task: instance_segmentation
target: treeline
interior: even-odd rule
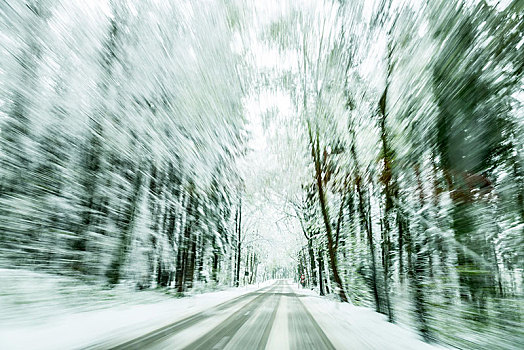
[[[279,77],[278,83],[268,86],[273,91],[287,91],[295,109],[292,116],[280,115],[266,122],[290,129],[288,134],[274,136],[302,151],[299,162],[303,170],[301,190],[289,199],[289,214],[300,222],[304,240],[297,257],[297,273],[305,275],[308,286],[319,289],[320,294],[335,293],[341,301],[350,301],[356,305],[372,305],[390,321],[412,324],[424,339],[470,348],[517,348],[521,339],[524,218],[523,100],[522,95],[524,61],[518,51],[524,39],[524,18],[520,1],[509,1],[504,7],[480,1],[442,1],[409,3],[382,1],[374,8],[363,2],[327,2],[307,8],[292,8],[288,15],[273,22],[266,31],[266,42],[279,50],[284,57],[296,57],[295,63],[286,69],[279,68],[266,74]]]
[[[180,292],[190,289],[196,281],[231,285],[256,281],[257,254],[242,255],[240,242],[242,182],[236,171],[236,159],[246,151],[242,105],[244,77],[240,73],[241,58],[230,43],[241,24],[235,11],[220,1],[171,4],[155,1],[108,1],[107,5],[53,0],[4,2],[0,13],[2,25],[0,79],[0,264],[4,267],[31,268],[114,285],[124,281],[142,288],[169,286]]]

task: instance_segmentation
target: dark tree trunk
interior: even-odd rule
[[[218,283],[219,282],[218,277],[218,273],[217,273],[219,266],[219,255],[215,250],[213,253],[212,276],[212,280],[216,283]]]
[[[237,245],[237,257],[236,266],[235,285],[237,287],[239,287],[240,281],[240,274],[241,256],[241,245],[240,240]]]
[[[169,214],[166,227],[166,233],[169,243],[170,248],[173,249],[175,243],[174,239],[175,235],[176,213],[174,206],[174,204],[170,204],[172,205],[169,205],[169,211],[168,209]]]
[[[312,286],[314,289],[317,285],[317,278],[316,271],[315,256],[313,248],[312,239],[311,237],[309,240],[308,238],[308,250],[310,263],[311,279]]]
[[[392,169],[392,153],[387,139],[386,122],[386,108],[387,86],[380,102],[380,107],[381,114],[380,123],[383,159],[383,164],[384,168],[381,177],[381,181],[385,187],[383,191],[385,199],[383,223],[381,235],[382,237],[382,257],[384,272],[383,278],[384,286],[384,294],[387,313],[389,322],[394,322],[394,317],[393,310],[390,299],[390,286],[392,275],[392,271],[391,252],[392,248],[391,241],[391,221],[393,221],[393,205],[394,187]]]
[[[369,199],[367,204],[364,195],[364,190],[362,187],[362,179],[360,173],[354,140],[355,136],[352,134],[353,140],[351,147],[351,156],[355,164],[355,183],[358,196],[358,208],[360,221],[361,231],[365,232],[367,243],[369,250],[370,259],[369,259],[371,278],[370,282],[374,300],[375,302],[375,308],[377,312],[382,312],[382,305],[379,293],[377,278],[377,272],[375,250],[373,238],[370,214],[366,211],[369,206]]]
[[[376,311],[378,312],[382,312],[382,306],[377,283],[377,274],[376,261],[375,250],[371,225],[369,214],[366,209],[367,205],[365,203],[364,195],[363,191],[361,187],[361,180],[358,176],[356,183],[357,190],[359,198],[359,202],[358,207],[359,207],[361,227],[366,234],[370,257],[371,283],[372,290],[375,303]]]
[[[157,259],[156,278],[157,287],[160,287],[162,283],[162,279],[163,267],[162,260],[160,257]],[[161,257],[161,254],[160,255]]]
[[[204,274],[203,276],[204,264],[205,250],[207,242],[206,236],[204,234],[200,235],[202,236],[200,242],[200,247],[197,260],[197,280],[200,281],[204,281]]]
[[[187,248],[181,246],[186,243],[181,241],[177,252],[177,256],[175,272],[175,287],[176,291],[180,293],[184,291],[184,274],[185,274],[184,270],[186,262],[187,257],[186,250]]]
[[[235,286],[237,287],[239,286],[240,278],[241,252],[241,239],[242,225],[241,227],[242,221],[242,206],[241,202],[240,202],[237,213],[237,254],[235,280]]]
[[[318,266],[319,286],[319,292],[321,296],[324,296],[325,294],[325,289],[323,275],[323,264],[324,266],[323,257],[323,253],[321,249],[320,248],[317,255],[318,261]]]
[[[193,286],[194,277],[195,273],[196,251],[196,246],[195,237],[193,234],[190,238],[190,248],[188,251],[187,265],[185,271],[185,289],[188,290],[192,288]]]
[[[317,187],[322,215],[326,232],[329,260],[334,279],[339,297],[342,302],[348,302],[348,299],[344,290],[342,280],[339,274],[338,267],[336,250],[327,204],[326,196],[324,189],[320,160],[318,132],[316,134],[316,138],[314,141],[311,129],[309,128],[312,155],[314,160],[315,166]]]
[[[258,260],[256,253],[254,256],[253,264],[254,262],[252,273],[253,271],[252,276],[251,283],[255,283],[257,279]]]
[[[213,242],[212,246],[213,250],[212,268],[211,275],[211,279],[216,283],[218,283],[218,278],[219,258],[219,254],[216,242],[217,239],[214,235],[212,241]]]
[[[192,189],[192,184],[188,196],[188,201],[186,213],[186,219],[183,234],[179,240],[179,245],[177,255],[177,261],[175,279],[175,287],[178,292],[184,292],[186,289],[188,277],[192,276],[191,263],[195,263],[191,261],[192,255],[193,243],[193,235],[192,231],[196,223],[197,204]],[[192,286],[192,279],[191,284]]]

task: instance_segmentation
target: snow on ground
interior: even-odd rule
[[[414,331],[388,322],[385,316],[375,312],[371,309],[340,302],[321,297],[313,291],[300,288],[297,284],[290,281],[292,288],[302,302],[313,316],[326,335],[337,349],[353,349],[426,350],[445,349],[441,347],[428,344],[422,341]]]
[[[68,349],[89,346],[111,340],[112,343],[129,340],[196,313],[205,311],[212,307],[241,295],[269,285],[273,281],[267,281],[256,285],[194,295],[183,298],[177,298],[158,291],[135,291],[130,287],[122,286],[112,289],[103,288],[97,285],[86,285],[69,278],[20,270],[0,269],[0,345],[0,349]]]
[[[114,345],[137,337],[198,312],[205,312],[212,307],[241,295],[273,283],[269,281],[262,284],[199,294],[178,298],[160,291],[136,291],[126,285],[111,289],[95,285],[87,285],[70,278],[20,270],[0,269],[0,344],[0,349],[69,349],[104,344]],[[300,288],[290,280],[290,285],[337,349],[437,349],[438,347],[422,342],[414,331],[387,322],[385,317],[368,308],[345,304],[321,297],[312,291]]]

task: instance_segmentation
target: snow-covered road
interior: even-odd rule
[[[299,295],[295,294],[286,281],[279,281],[273,285],[258,291],[250,293],[214,308],[208,312],[197,314],[159,330],[116,347],[116,349],[142,349],[146,348],[159,349],[310,349],[334,349],[333,345],[299,299]]]
[[[115,349],[430,349],[434,347],[422,342],[411,332],[384,321],[380,315],[362,308],[358,308],[317,297],[295,287],[288,282],[283,280],[259,290],[248,293],[209,309],[205,312],[200,312],[131,340],[111,347]],[[101,343],[89,349],[100,349],[109,347],[109,343]]]

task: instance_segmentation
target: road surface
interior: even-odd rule
[[[334,349],[334,347],[297,295],[293,291],[286,281],[278,281],[273,285],[239,297],[210,309],[206,312],[196,314],[113,348],[114,349],[241,349],[298,349],[302,350],[311,349]]]

